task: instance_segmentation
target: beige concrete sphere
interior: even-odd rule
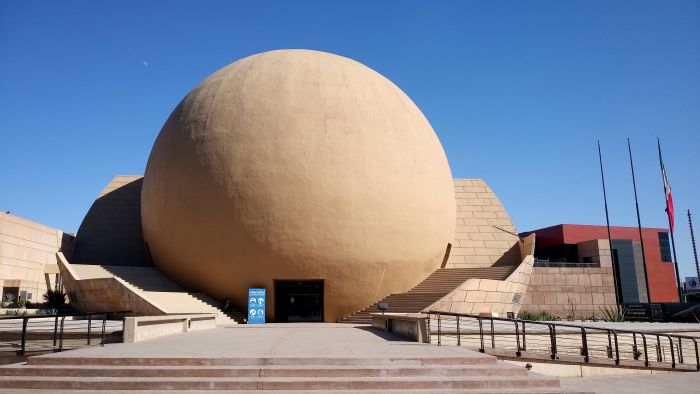
[[[268,288],[268,318],[274,318],[274,280],[324,280],[325,321],[334,321],[373,303],[389,294],[409,290],[440,266],[455,229],[455,202],[451,173],[442,146],[426,118],[406,94],[386,78],[358,62],[333,54],[307,50],[278,50],[246,57],[214,73],[187,95],[170,116],[158,136],[148,160],[142,191],[142,222],[145,241],[155,265],[182,285],[220,298],[229,297],[237,307],[245,310],[248,287]]]

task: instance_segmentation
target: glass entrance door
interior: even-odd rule
[[[297,281],[277,280],[275,283],[275,322],[323,322],[323,280],[305,281]]]

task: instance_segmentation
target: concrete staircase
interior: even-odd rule
[[[48,357],[30,357],[27,363],[0,367],[0,389],[69,390],[179,390],[296,390],[324,392],[342,392],[340,390],[394,392],[409,389],[413,392],[448,393],[563,393],[558,380],[528,373],[526,369],[499,362],[493,357],[476,356],[390,357],[261,357],[223,358],[136,358],[66,357],[57,355]]]
[[[217,314],[217,324],[235,324],[243,321],[243,315],[238,312],[229,317],[222,310],[217,307],[217,301],[203,293],[189,293],[168,278],[154,267],[107,266],[103,265],[71,264],[72,268],[81,279],[87,279],[117,277],[128,283],[141,297],[155,305],[166,314],[209,313]]]
[[[379,303],[386,303],[390,306],[388,312],[395,313],[417,313],[428,307],[442,298],[467,280],[477,278],[484,279],[505,280],[516,267],[510,266],[497,266],[495,267],[471,268],[442,268],[437,270],[422,282],[407,292],[393,294],[362,310],[341,319],[341,323],[366,324],[371,324],[371,313],[381,312],[378,308]]]

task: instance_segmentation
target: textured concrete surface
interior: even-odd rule
[[[348,357],[395,356],[399,357],[420,354],[427,356],[464,356],[487,357],[478,353],[454,347],[441,347],[400,341],[395,337],[360,327],[356,328],[340,324],[269,324],[264,326],[240,326],[174,336],[143,342],[137,345],[125,344],[108,345],[103,348],[87,348],[63,353],[59,356],[94,357],[158,357],[195,357],[268,356],[295,355],[327,357],[337,356]],[[665,373],[646,375],[569,378],[561,379],[562,390],[536,389],[531,390],[539,393],[568,391],[577,392],[616,393],[651,393],[696,392],[700,384],[700,373]],[[41,390],[6,389],[5,393],[41,393]],[[460,393],[464,390],[445,390],[441,393]],[[416,393],[427,393],[435,390],[410,390]],[[281,393],[298,393],[302,391],[277,391]],[[498,390],[485,390],[482,392],[502,392]],[[104,391],[115,393],[129,391]],[[342,391],[348,394],[356,391]],[[374,391],[361,391],[370,393]]]
[[[523,246],[523,260],[517,267],[506,279],[501,281],[489,279],[469,279],[446,296],[422,311],[443,311],[470,314],[491,313],[497,316],[506,316],[509,311],[517,315],[523,295],[527,290],[535,257],[531,254],[526,255]],[[534,237],[530,236],[528,241],[532,244]],[[514,245],[518,247],[520,243]]]
[[[65,234],[60,230],[37,223],[5,212],[0,212],[0,288],[18,288],[19,293],[15,294],[16,298],[23,293],[33,303],[43,302],[42,296],[47,288],[45,272],[57,273],[55,253],[62,250],[70,255],[73,246],[72,242],[74,238],[70,234]],[[49,278],[53,286],[55,282],[55,275],[51,274]],[[50,266],[48,270],[44,270],[46,266]]]
[[[87,349],[31,358],[28,365],[16,365],[5,368],[0,375],[0,386],[14,390],[26,388],[61,390],[112,390],[129,388],[133,390],[167,389],[188,390],[217,389],[247,389],[318,390],[322,392],[337,390],[385,390],[379,392],[398,392],[413,391],[450,393],[465,392],[490,392],[547,393],[566,391],[559,389],[558,380],[530,373],[524,369],[497,362],[495,358],[457,347],[440,347],[404,341],[395,336],[366,327],[331,324],[278,325],[272,324],[264,326],[241,326],[155,339],[137,344],[120,344],[99,349]]]
[[[217,302],[204,295],[189,293],[153,267],[108,266],[81,264],[71,264],[58,252],[59,265],[61,269],[65,286],[74,301],[75,308],[86,311],[129,311],[138,316],[157,316],[167,314],[183,314],[204,313],[217,315],[217,324],[237,324],[219,309]]]
[[[276,357],[280,356],[327,357],[465,357],[491,357],[465,348],[451,347],[440,347],[428,344],[406,342],[403,338],[365,326],[356,326],[345,324],[301,324],[239,325],[183,334],[179,334],[140,342],[135,344],[108,344],[103,347],[85,348],[62,353],[58,355],[47,355],[38,357],[174,357]]]
[[[520,239],[514,226],[506,210],[496,195],[482,179],[454,179],[456,208],[456,220],[455,237],[446,267],[453,268],[489,267],[493,265],[518,265],[522,260],[518,243]]]
[[[601,267],[570,268],[562,267],[534,267],[529,288],[523,303],[523,310],[532,311],[548,311],[563,318],[573,315],[579,318],[588,318],[601,315],[603,308],[615,307],[615,298],[612,271],[612,267]]]
[[[389,294],[408,291],[441,265],[448,243],[453,242],[455,221],[454,186],[445,153],[429,122],[409,97],[388,79],[354,60],[324,52],[305,50],[278,50],[246,57],[214,73],[183,99],[164,125],[152,149],[143,180],[141,213],[144,237],[156,265],[183,286],[222,299],[228,297],[239,310],[246,305],[248,287],[268,288],[267,316],[274,318],[274,280],[324,280],[324,319],[331,322],[359,310]]]
[[[562,389],[586,391],[593,391],[600,394],[628,394],[651,393],[697,393],[700,389],[700,373],[696,372],[684,372],[680,373],[666,373],[646,375],[633,375],[598,377],[568,378],[560,379]]]
[[[141,220],[140,198],[142,185],[142,176],[134,175],[118,175],[104,188],[92,205],[83,219],[77,232],[75,250],[73,256],[69,259],[71,263],[137,266],[151,266],[145,247],[142,233]]]

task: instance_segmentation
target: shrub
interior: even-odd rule
[[[562,319],[548,311],[522,311],[518,314],[518,318],[522,320],[541,321],[558,321]]]
[[[6,310],[4,313],[4,315],[11,316],[24,316],[28,315],[28,312],[26,310],[10,309],[11,310]]]
[[[0,301],[0,307],[5,308],[6,308],[13,304],[15,297],[13,294],[8,293],[4,295]]]
[[[22,298],[20,297],[18,304],[20,308],[26,308],[28,304],[28,302],[27,298]]]
[[[43,296],[43,298],[46,302],[47,307],[51,309],[58,309],[64,306],[66,302],[66,295],[64,292],[56,290],[48,290]]]
[[[41,308],[41,309],[36,310],[35,315],[39,316],[43,316],[54,315],[58,314],[58,310],[54,309],[45,308]]]
[[[597,317],[601,320],[605,322],[621,322],[625,321],[626,308],[617,306],[615,307],[606,307],[601,309],[601,314]]]

